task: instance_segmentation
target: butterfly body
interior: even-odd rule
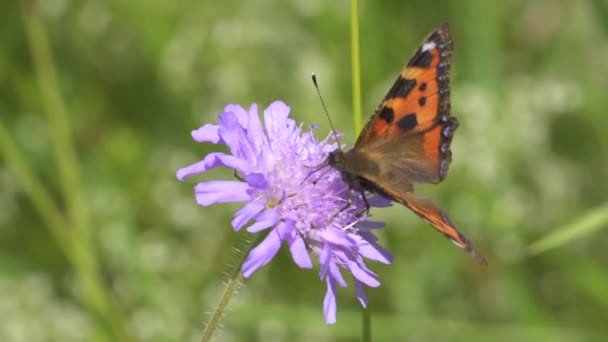
[[[448,26],[444,23],[427,37],[401,72],[397,79],[362,131],[353,148],[348,151],[337,150],[330,153],[327,163],[341,172],[344,181],[348,183],[352,191],[365,192],[373,192],[404,205],[426,220],[458,246],[464,249],[484,264],[486,260],[474,249],[469,241],[457,230],[443,211],[430,202],[418,199],[414,195],[414,183],[440,183],[446,176],[452,157],[450,147],[453,134],[458,126],[458,120],[451,114],[449,79],[453,44],[448,31]]]

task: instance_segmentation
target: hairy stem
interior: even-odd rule
[[[228,307],[229,302],[239,289],[241,287],[243,278],[241,271],[241,267],[250,251],[263,239],[263,234],[258,234],[258,239],[247,241],[243,249],[237,250],[239,261],[232,269],[229,275],[230,277],[222,294],[219,302],[212,314],[206,325],[201,338],[201,342],[206,342],[210,341],[217,328],[221,325],[221,321]]]

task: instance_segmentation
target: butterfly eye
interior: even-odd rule
[[[344,153],[339,150],[335,150],[337,151],[330,152],[327,160],[328,164],[337,168],[343,163],[343,157]]]
[[[335,152],[330,152],[328,156],[328,160],[327,158],[329,164],[331,165],[335,165],[336,158],[335,157]]]

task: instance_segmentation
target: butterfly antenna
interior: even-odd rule
[[[315,73],[312,73],[312,80],[315,87],[318,95],[319,97],[325,113],[330,125],[335,139],[338,144],[338,149],[342,150],[341,149],[341,145],[338,136],[337,132],[334,126],[325,104],[323,97],[322,97],[318,86],[317,79]]]

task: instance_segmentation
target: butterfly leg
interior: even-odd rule
[[[345,210],[349,208],[353,203],[353,196],[352,196],[354,189],[349,188],[347,196],[347,203],[337,212],[332,216],[330,221],[334,219],[334,218]],[[370,209],[370,205],[363,189],[358,189],[355,191],[358,191],[361,195],[366,207],[365,211],[361,211],[355,216],[360,217],[365,213],[365,215],[369,215]]]
[[[332,220],[338,215],[350,207],[353,202],[352,197],[352,192],[349,188],[348,192],[346,204],[337,212],[332,216]]]
[[[370,209],[370,205],[363,189],[359,190],[360,194],[361,194],[362,198],[364,201],[366,208],[366,214],[369,215]]]
[[[333,214],[329,221],[333,221],[334,218],[352,205],[353,201],[352,192],[353,190],[349,188],[348,191],[347,196],[346,203],[343,207],[339,208],[341,209],[334,214]],[[366,203],[367,205],[367,201],[366,199]]]
[[[316,167],[311,171],[308,174],[302,181],[300,184],[302,184],[307,181],[310,176],[315,173],[321,170],[330,164],[327,163],[325,162]],[[317,180],[312,183],[315,183],[315,185],[318,180],[317,178]]]

